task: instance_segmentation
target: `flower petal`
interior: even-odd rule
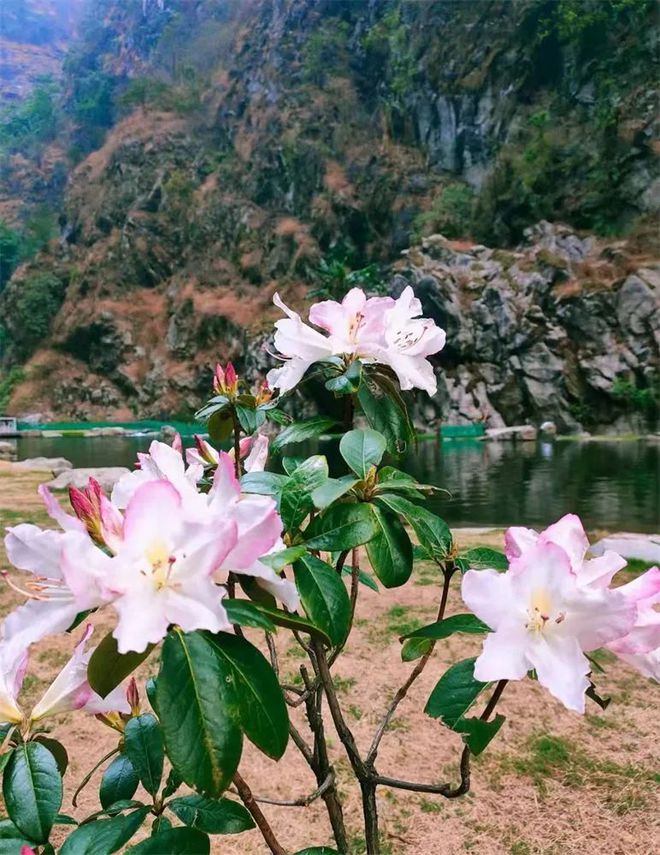
[[[131,499],[126,509],[124,524],[124,544],[132,548],[148,548],[153,542],[164,540],[169,526],[178,519],[181,505],[181,496],[173,484],[165,480],[149,482],[139,487]]]
[[[536,671],[539,683],[568,708],[579,713],[585,713],[585,692],[591,683],[587,676],[591,669],[591,665],[583,653],[576,639],[572,637],[563,637],[555,635],[548,636],[537,634],[532,645],[528,649],[529,661]]]
[[[576,514],[567,514],[558,521],[544,530],[540,536],[540,540],[556,544],[562,548],[569,557],[573,571],[577,573],[581,568],[584,557],[589,547],[589,543],[581,521]]]
[[[503,679],[512,680],[520,680],[525,678],[530,668],[526,655],[526,647],[528,639],[528,635],[521,627],[509,625],[494,633],[490,633],[486,636],[481,654],[476,660],[474,670],[474,677],[478,680],[486,682]]]

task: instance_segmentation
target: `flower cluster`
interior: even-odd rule
[[[197,488],[205,467],[191,454],[192,462],[187,467],[181,452],[163,443],[153,441],[148,454],[139,455],[139,468],[119,479],[109,500],[93,479],[85,491],[71,490],[71,500],[76,516],[67,515],[44,486],[40,490],[50,516],[58,522],[62,531],[43,530],[28,523],[8,529],[5,544],[9,560],[17,568],[32,574],[23,591],[31,600],[10,614],[1,625],[2,638],[14,648],[25,651],[29,645],[49,634],[65,630],[82,611],[112,606],[118,618],[113,632],[120,652],[140,652],[163,638],[172,623],[187,631],[231,629],[222,601],[229,572],[249,575],[291,609],[297,606],[296,588],[260,560],[266,553],[283,548],[281,521],[272,497],[242,494],[231,455],[219,452],[211,488],[206,494]],[[259,438],[253,444],[251,466],[263,466],[264,444]]]
[[[349,290],[341,303],[329,300],[315,304],[310,309],[309,320],[317,329],[305,324],[298,314],[285,305],[277,293],[273,301],[288,317],[276,323],[275,345],[284,361],[284,365],[270,371],[267,378],[270,386],[284,393],[296,386],[311,365],[334,356],[366,363],[379,363],[390,367],[396,374],[402,390],[419,388],[434,396],[438,384],[429,357],[444,348],[446,334],[432,320],[421,318],[422,306],[410,287],[406,287],[399,298],[383,297],[368,298],[360,288]]]
[[[511,566],[504,574],[493,570],[469,570],[463,578],[462,595],[467,606],[492,629],[475,664],[474,675],[479,680],[520,680],[533,670],[541,684],[570,709],[583,713],[592,665],[585,654],[605,646],[647,676],[660,679],[660,615],[653,607],[660,602],[660,568],[654,567],[635,580],[616,588],[610,584],[615,574],[626,565],[626,561],[614,552],[608,551],[598,558],[587,558],[589,543],[579,518],[570,513],[541,533],[523,527],[512,527],[506,533],[506,554]]]

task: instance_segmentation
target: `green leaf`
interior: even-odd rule
[[[70,834],[59,851],[59,855],[109,855],[121,849],[133,836],[142,824],[149,812],[150,807],[145,807],[125,815],[116,816],[112,818],[93,821],[83,824]]]
[[[306,553],[307,549],[302,545],[297,545],[280,551],[262,556],[259,560],[263,563],[272,568],[275,572],[279,572],[287,566],[293,563]]]
[[[215,649],[202,634],[195,632],[185,634],[178,628],[168,634],[163,644],[160,669],[156,686],[156,697],[167,754],[174,768],[185,782],[201,792],[217,797],[229,786],[240,761],[242,749],[242,736],[233,668],[224,660],[217,656]]]
[[[276,632],[276,627],[270,618],[266,615],[255,605],[247,600],[233,599],[224,598],[223,602],[228,618],[231,623],[254,628],[261,629],[271,632]]]
[[[294,855],[341,855],[337,850],[324,846],[307,848],[294,853]]]
[[[228,406],[222,407],[222,409],[212,413],[208,419],[207,428],[211,440],[215,445],[220,445],[230,438],[233,432],[233,420]]]
[[[162,814],[161,814],[154,819],[151,828],[151,835],[152,837],[169,830],[173,827],[172,823],[169,818]]]
[[[317,488],[312,493],[312,501],[316,508],[323,509],[329,506],[337,499],[344,495],[358,482],[357,478],[351,475],[347,475],[337,479],[328,479],[324,484]]]
[[[240,723],[245,735],[263,752],[274,759],[280,759],[286,749],[289,733],[289,720],[284,697],[277,678],[270,664],[257,648],[245,639],[222,632],[215,634],[203,633],[224,667],[229,667],[233,672],[236,699],[238,703]]]
[[[314,637],[319,639],[325,646],[331,646],[332,643],[328,635],[320,628],[316,626],[305,618],[293,613],[286,612],[280,609],[259,605],[259,609],[272,620],[275,624],[289,629],[307,633]]]
[[[437,640],[444,639],[457,632],[471,634],[481,634],[490,632],[490,628],[475,616],[469,613],[453,615],[447,618],[417,629],[402,637],[405,639],[422,638]]]
[[[125,752],[146,791],[155,796],[159,788],[163,772],[164,752],[163,739],[159,724],[155,717],[148,712],[139,716],[129,719],[125,726],[124,737]]]
[[[265,414],[259,412],[254,408],[237,403],[235,406],[237,416],[241,427],[246,435],[250,436],[255,433],[258,428],[265,418]]]
[[[466,562],[467,568],[489,568],[501,571],[507,570],[509,565],[506,556],[500,551],[489,548],[481,547],[468,550],[459,554],[460,561]]]
[[[56,760],[48,749],[40,743],[34,741],[25,743],[15,748],[4,772],[3,781],[3,796],[9,817],[20,831],[37,843],[47,842],[52,826],[62,804],[63,794],[62,780],[58,770]]]
[[[505,720],[505,716],[497,714],[494,720],[488,721],[484,721],[476,717],[461,718],[454,726],[453,730],[459,733],[463,734],[463,739],[470,749],[473,755],[478,756],[488,745],[499,731]]]
[[[373,429],[347,431],[341,439],[339,449],[342,456],[350,468],[362,479],[366,478],[368,473],[372,466],[378,466],[387,448],[386,438],[381,434]]]
[[[433,646],[433,641],[430,639],[407,638],[404,642],[401,649],[401,657],[402,661],[407,662],[413,661],[420,658],[429,652]]]
[[[240,481],[241,487],[241,491],[245,493],[255,493],[261,495],[266,495],[279,496],[287,480],[286,476],[272,472],[263,471],[259,472],[253,472],[243,475]]]
[[[18,855],[21,846],[26,845],[32,847],[35,843],[25,835],[8,819],[4,819],[0,821],[0,855]]]
[[[198,795],[182,796],[169,802],[167,806],[185,825],[196,828],[209,834],[237,834],[255,827],[254,821],[246,808],[234,801],[225,798],[218,800],[214,800]]]
[[[408,446],[414,442],[415,436],[405,405],[391,383],[386,391],[383,387],[384,381],[380,378],[376,379],[363,371],[362,380],[358,392],[358,399],[366,418],[371,426],[385,437],[388,451],[393,454],[401,454]],[[392,395],[393,389],[397,395]]]
[[[280,501],[280,513],[286,530],[292,532],[297,530],[305,518],[313,508],[311,493],[328,479],[328,466],[326,458],[320,455],[315,455],[302,462],[288,479],[282,491]]]
[[[143,841],[127,850],[127,855],[210,855],[210,840],[208,836],[199,830],[185,827],[175,827],[160,833]]]
[[[335,645],[340,646],[345,640],[348,632],[350,617],[350,604],[349,597],[341,577],[332,566],[312,555],[307,555],[294,564],[295,581],[303,607],[310,620],[325,631]]]
[[[281,425],[287,425],[291,423],[291,418],[289,415],[278,409],[271,408],[266,410],[263,406],[259,409],[264,409],[267,419]]]
[[[379,590],[377,583],[369,573],[361,569],[358,571],[358,581],[377,593]],[[342,569],[342,575],[350,577],[352,576],[352,568],[344,566]]]
[[[297,455],[288,455],[281,458],[281,462],[285,472],[288,476],[292,475],[299,466],[305,461],[304,457]]]
[[[385,513],[379,508],[373,505],[372,510],[378,529],[376,536],[366,544],[366,550],[371,565],[377,577],[387,589],[400,586],[407,582],[412,572],[413,560],[413,551],[411,542],[405,529],[397,517]]]
[[[108,632],[93,652],[87,667],[88,680],[92,689],[99,695],[104,698],[138,667],[149,656],[155,645],[151,644],[141,653],[130,652],[125,654],[119,653],[116,639]]]
[[[68,754],[65,747],[58,741],[42,734],[38,734],[34,739],[46,747],[55,758],[60,775],[64,777],[69,761]]]
[[[445,672],[436,685],[431,694],[425,708],[425,713],[433,718],[439,718],[449,727],[453,729],[457,723],[472,705],[480,694],[488,687],[489,683],[476,680],[473,675],[475,658],[469,658],[453,665]]]
[[[305,441],[327,433],[337,426],[336,420],[326,417],[318,416],[303,421],[292,424],[282,431],[271,443],[270,448],[273,453],[279,452],[284,446]]]
[[[422,546],[436,562],[441,563],[450,555],[452,547],[452,535],[445,521],[429,511],[400,496],[388,494],[382,494],[375,499],[375,504],[384,507],[402,516],[414,530]]]
[[[54,825],[68,825],[77,826],[79,825],[78,821],[74,818],[66,814],[58,813],[55,819]]]
[[[139,781],[139,777],[129,758],[124,754],[119,754],[106,769],[102,777],[100,788],[100,804],[106,809],[118,801],[131,800],[136,791]]]
[[[303,534],[307,546],[309,550],[344,551],[366,543],[378,533],[379,529],[372,506],[364,503],[356,504],[340,504],[334,505],[318,516],[308,525]]]

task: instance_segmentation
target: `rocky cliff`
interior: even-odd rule
[[[22,362],[25,374],[10,403],[15,411],[41,409],[68,416],[167,415],[192,412],[205,393],[213,360],[232,357],[255,371],[266,364],[260,350],[245,352],[245,341],[262,337],[273,316],[267,306],[276,287],[301,300],[325,258],[355,269],[373,262],[394,291],[404,278],[415,282],[436,317],[448,327],[451,342],[443,358],[441,408],[450,419],[555,417],[565,426],[615,420],[620,411],[616,390],[649,391],[659,352],[652,337],[657,286],[651,255],[658,196],[653,59],[657,29],[652,4],[644,0],[576,4],[573,0],[538,0],[406,3],[395,0],[251,0],[247,2],[94,2],[97,13],[71,58],[64,99],[72,119],[67,132],[85,156],[70,174],[59,222],[60,234],[36,259],[16,270],[2,298],[5,366]],[[581,231],[629,234],[628,244],[583,237],[566,238],[580,258],[554,251],[563,229],[524,234],[526,228],[544,218],[566,221]],[[397,262],[401,252],[437,231],[464,245],[433,239]],[[636,327],[629,327],[629,302],[639,300]]]

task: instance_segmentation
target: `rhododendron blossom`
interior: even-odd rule
[[[86,651],[86,645],[93,632],[93,626],[87,625],[72,655],[45,693],[30,712],[24,713],[18,705],[18,698],[28,665],[28,652],[12,641],[0,643],[0,721],[18,724],[25,722],[37,722],[47,717],[69,711],[80,710],[93,714],[115,711],[128,713],[130,708],[122,688],[118,687],[103,698],[93,691],[87,679],[87,667],[93,651]]]
[[[570,513],[540,533],[530,529],[519,527],[510,528],[505,535],[507,557],[513,561],[535,545],[542,543],[554,543],[563,548],[568,556],[578,584],[586,589],[599,590],[607,589],[617,572],[626,566],[626,560],[612,550],[606,550],[600,557],[588,558],[589,541],[579,517]],[[620,594],[631,604],[635,606],[637,615],[634,624],[624,637],[610,642],[607,647],[646,676],[660,679],[660,613],[656,608],[660,603],[660,569],[653,567],[634,580],[615,589]]]
[[[531,546],[515,559],[506,573],[489,570],[469,570],[463,578],[462,597],[470,609],[494,631],[486,636],[482,653],[475,662],[474,677],[481,681],[522,679],[534,668],[540,683],[567,707],[584,713],[586,689],[590,686],[588,675],[592,667],[584,654],[620,637],[631,629],[636,613],[636,607],[620,593],[607,589],[585,589],[579,583],[566,551],[553,542],[545,541]]]
[[[254,437],[245,437],[240,440],[239,447],[239,455],[243,463],[243,467],[246,472],[263,471],[267,460],[269,443],[268,437],[264,435],[258,435]],[[200,436],[194,435],[195,447],[186,449],[186,459],[189,465],[216,466],[220,458],[220,452]],[[236,459],[233,447],[228,453],[232,460]]]
[[[326,335],[304,323],[298,314],[285,305],[277,293],[272,300],[288,317],[276,322],[275,345],[284,360],[283,366],[271,370],[268,375],[268,384],[282,393],[294,388],[311,365],[334,356],[358,359],[365,363],[378,363],[390,366],[395,373],[403,390],[420,388],[432,395],[437,391],[437,382],[428,357],[441,350],[445,343],[445,332],[429,319],[421,318],[422,306],[410,287],[406,287],[399,298],[383,297],[368,298],[360,288],[349,290],[342,302],[326,301],[312,305],[308,317],[312,324],[325,331]]]

